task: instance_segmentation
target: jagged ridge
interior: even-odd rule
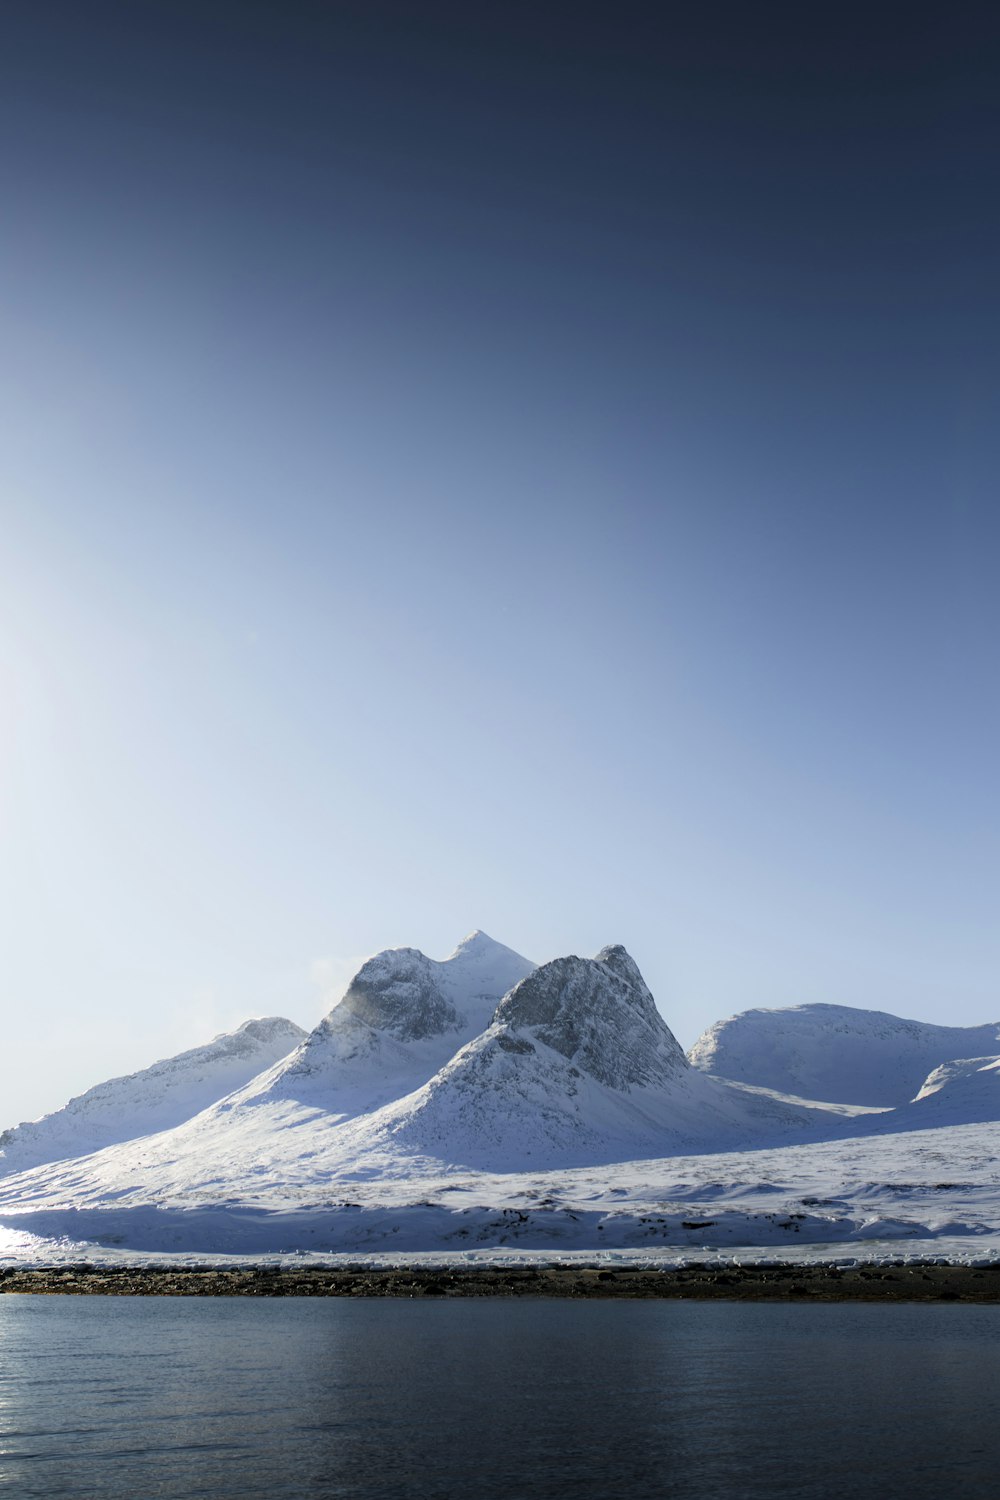
[[[634,961],[621,946],[612,946],[590,959],[572,956],[545,963],[501,999],[489,1028],[465,1046],[423,1087],[357,1123],[350,1142],[357,1153],[382,1150],[382,1143],[467,1164],[514,1170],[526,1163],[598,1161],[741,1141],[766,1133],[816,1130],[819,1112],[740,1089],[693,1071],[655,1005]],[[827,1115],[826,1126],[841,1124]]]
[[[535,964],[478,930],[465,939],[446,960],[436,962],[414,948],[387,949],[366,961],[352,980],[340,1001],[289,1057],[246,1089],[237,1104],[263,1103],[275,1099],[305,1099],[340,1114],[357,1114],[418,1087],[446,1062],[462,1044],[484,1029],[504,992],[535,970]]]
[[[689,1067],[683,1052],[661,1016],[639,970],[622,945],[617,945],[603,948],[592,961],[572,956],[546,963],[515,987],[501,1002],[494,1017],[495,1024],[527,1032],[610,1088],[626,1091],[635,1085],[651,1086],[677,1076]]]

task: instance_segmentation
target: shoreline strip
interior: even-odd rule
[[[267,1267],[216,1268],[198,1267],[61,1265],[56,1267],[0,1268],[0,1294],[148,1296],[493,1297],[534,1296],[577,1298],[754,1300],[758,1301],[892,1301],[1000,1303],[1000,1264],[975,1267],[935,1263],[901,1262],[844,1267],[818,1264],[691,1266],[667,1269],[594,1266],[371,1268],[365,1266],[295,1269]]]

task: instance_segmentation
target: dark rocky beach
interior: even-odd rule
[[[675,1298],[774,1301],[794,1300],[1000,1303],[1000,1264],[978,1267],[924,1263],[898,1263],[845,1267],[817,1264],[753,1266],[714,1265],[669,1269],[587,1266],[400,1268],[347,1267],[295,1269],[138,1266],[98,1267],[85,1264],[47,1268],[0,1268],[0,1293],[45,1295],[334,1297],[448,1297]]]

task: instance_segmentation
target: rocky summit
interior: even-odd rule
[[[367,961],[354,977],[339,1004],[323,1024],[328,1027],[360,1022],[405,1043],[459,1029],[460,1017],[454,1005],[444,994],[437,972],[441,967],[415,948],[400,948],[379,954]]]
[[[414,947],[387,949],[365,961],[333,1009],[286,1059],[225,1104],[225,1109],[255,1107],[279,1099],[304,1100],[342,1117],[366,1113],[417,1088],[433,1076],[461,1047],[486,1027],[501,995],[535,968],[535,964],[479,931],[470,934],[446,960],[433,960]]]
[[[503,998],[495,1014],[495,1022],[518,1034],[528,1033],[606,1086],[624,1092],[635,1086],[657,1086],[687,1071],[688,1065],[685,1055],[657,1010],[654,1001],[633,959],[620,944],[603,948],[593,960],[570,956],[544,964]],[[504,1044],[513,1051],[514,1037]]]

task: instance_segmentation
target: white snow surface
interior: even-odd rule
[[[302,1028],[282,1017],[248,1020],[234,1032],[219,1034],[209,1043],[155,1063],[139,1072],[106,1081],[71,1099],[64,1107],[33,1122],[24,1122],[0,1133],[0,1176],[21,1171],[39,1164],[83,1155],[110,1145],[174,1127],[235,1089],[290,1052],[306,1035]]]
[[[412,1090],[433,1076],[462,1045],[485,1029],[501,997],[536,968],[534,964],[478,930],[465,938],[445,961],[434,961],[412,947],[386,950],[369,959],[354,977],[341,1000],[293,1052],[224,1104],[227,1111],[301,1104],[341,1119],[366,1113]]]
[[[947,1123],[959,1118],[968,1123],[993,1121],[1000,1117],[1000,1057],[958,1059],[938,1067],[930,1073],[912,1104],[905,1111],[906,1116],[922,1121]],[[902,1117],[903,1111],[893,1111]]]
[[[687,1056],[696,1068],[734,1080],[811,1099],[890,1108],[914,1099],[930,1071],[956,1058],[995,1055],[1000,1051],[1000,1022],[971,1027],[950,1027],[904,1019],[878,1011],[824,1004],[812,1004],[780,1009],[752,1009],[713,1024],[697,1041]]]
[[[875,1141],[866,1138],[755,1150],[643,1159],[606,1166],[500,1173],[460,1170],[429,1159],[369,1161],[325,1180],[313,1170],[289,1181],[265,1162],[257,1179],[230,1200],[209,1181],[176,1186],[167,1195],[143,1186],[140,1162],[130,1192],[111,1153],[59,1168],[46,1182],[39,1173],[0,1194],[0,1263],[262,1263],[439,1264],[514,1261],[683,1264],[695,1260],[837,1262],[938,1259],[977,1264],[1000,1260],[1000,1126],[994,1124],[902,1133]]]
[[[894,1110],[811,1100],[793,1092],[721,1078],[689,1065],[625,949],[605,948],[593,959],[566,957],[538,967],[477,932],[441,963],[411,949],[389,950],[366,963],[330,1015],[285,1058],[174,1127],[36,1165],[0,1180],[0,1262],[115,1261],[349,1261],[371,1264],[527,1259],[677,1263],[698,1258],[849,1260],[942,1257],[959,1261],[1000,1259],[1000,1056],[993,1053],[941,1064]]]

